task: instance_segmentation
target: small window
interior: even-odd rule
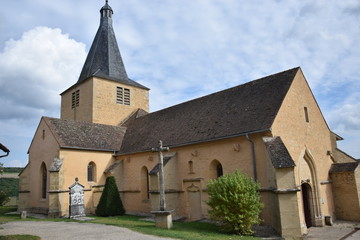
[[[129,105],[130,105],[130,89],[119,87],[117,87],[116,90],[116,103],[120,104]]]
[[[79,106],[79,102],[80,96],[79,97],[80,93],[80,90],[77,90],[73,92],[72,95],[72,108],[75,108]]]
[[[217,160],[213,160],[210,165],[210,179],[215,179],[220,177],[223,176],[223,168],[221,163]]]
[[[149,182],[149,176],[148,169],[144,166],[141,170],[141,191],[143,200],[147,200],[150,199],[150,195],[149,190],[150,189]]]
[[[42,163],[41,168],[41,195],[42,199],[46,199],[47,189],[47,169],[45,163]]]
[[[218,178],[222,176],[223,176],[223,169],[221,164],[219,162],[216,167],[217,172],[217,176]]]
[[[309,118],[308,111],[307,107],[304,107],[304,111],[305,117],[306,122],[309,123]]]
[[[95,181],[95,169],[96,171],[95,163],[92,162],[88,164],[87,170],[88,182],[92,182]]]

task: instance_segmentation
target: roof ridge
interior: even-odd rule
[[[230,88],[223,90],[198,98],[191,100],[136,118],[126,124],[127,130],[121,149],[119,153],[140,152],[147,150],[156,145],[159,139],[163,140],[164,144],[171,146],[178,146],[190,143],[195,143],[206,142],[212,139],[222,139],[233,136],[237,136],[242,133],[256,133],[271,129],[272,124],[281,105],[288,92],[293,81],[298,73],[299,68],[295,68],[255,80]],[[148,139],[144,143],[143,139]]]
[[[301,69],[300,67],[296,67],[286,70],[273,74],[263,77],[240,84],[226,89],[220,90],[216,92],[212,93],[202,96],[192,99],[173,105],[156,111],[155,112],[151,112],[146,115],[142,116],[139,116],[139,118],[149,116],[153,114],[159,113],[159,112],[174,108],[180,105],[184,104],[188,104],[194,101],[195,101],[209,97],[213,95],[219,94],[225,92],[233,90],[252,83],[266,79],[289,72],[296,70]]]

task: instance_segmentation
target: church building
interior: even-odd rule
[[[28,151],[29,162],[20,175],[18,210],[46,214],[50,217],[69,217],[69,188],[77,178],[83,187],[86,214],[94,214],[104,187],[106,176],[114,176],[127,214],[150,215],[151,210],[159,210],[159,177],[158,153],[151,151],[161,142],[171,150],[164,153],[165,190],[167,209],[172,211],[173,218],[194,221],[208,217],[207,195],[207,182],[237,169],[259,183],[261,197],[264,207],[261,216],[264,225],[269,225],[285,238],[296,238],[306,234],[309,227],[331,225],[335,219],[360,221],[360,169],[356,160],[337,148],[336,142],[343,139],[330,130],[300,67],[291,69],[154,112],[149,113],[149,88],[130,79],[125,69],[112,26],[113,9],[107,3],[100,9],[100,25],[77,82],[61,93],[61,118],[42,117]]]

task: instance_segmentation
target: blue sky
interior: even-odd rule
[[[146,0],[114,1],[109,2],[114,11],[113,23],[120,49],[129,77],[150,88],[150,110],[153,111],[294,67],[301,67],[331,129],[346,140],[338,142],[340,148],[356,158],[360,158],[360,6],[360,0],[308,0],[268,1],[215,0],[150,1]],[[98,0],[55,1],[41,0],[3,1],[0,11],[0,104],[2,108],[0,114],[0,142],[11,150],[10,156],[2,159],[6,166],[24,166],[27,162],[27,151],[41,116],[59,117],[60,103],[60,93],[76,82],[99,24],[99,11],[106,1]]]

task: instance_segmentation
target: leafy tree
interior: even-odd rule
[[[4,167],[3,170],[4,173],[19,173],[24,169],[21,167]]]
[[[98,205],[96,211],[96,215],[101,216],[110,216],[121,215],[125,214],[125,210],[122,203],[117,186],[115,180],[116,179],[112,176],[108,176],[106,180],[105,186]]]
[[[253,225],[261,222],[259,215],[264,205],[260,202],[259,188],[259,184],[256,183],[251,179],[236,170],[234,173],[225,175],[219,178],[212,180],[210,180],[207,186],[209,197],[207,204],[212,208],[209,212],[211,219],[220,222],[223,231],[244,235],[249,235],[253,233],[251,229]]]
[[[7,193],[2,191],[0,191],[0,206],[4,206],[6,203],[10,201],[10,199]]]
[[[19,183],[19,179],[17,178],[0,178],[0,191],[2,191],[6,193],[11,197],[15,197],[18,196]]]

